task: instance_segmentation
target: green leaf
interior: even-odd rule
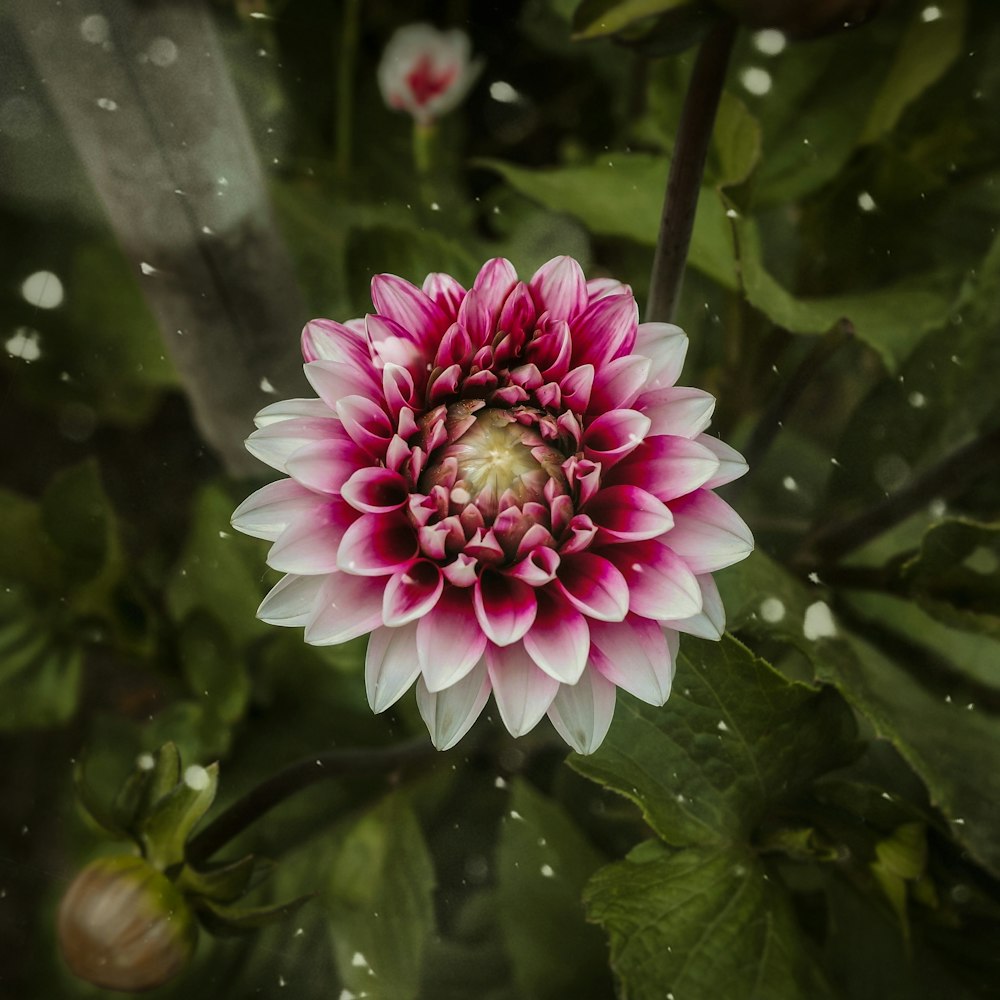
[[[204,488],[195,501],[190,535],[167,588],[167,601],[171,612],[178,620],[203,607],[224,622],[235,640],[242,645],[268,633],[269,628],[254,616],[263,594],[262,579],[265,569],[263,547],[255,541],[240,535],[231,528],[230,519],[236,505],[225,491],[216,485]]]
[[[547,170],[532,170],[494,160],[480,160],[477,164],[499,172],[512,187],[554,211],[563,212],[578,218],[595,234],[624,237],[649,246],[655,246],[669,165],[667,158],[641,153],[607,155],[594,165],[561,167]],[[690,264],[729,290],[737,287],[733,255],[733,238],[725,207],[715,191],[703,187],[700,194],[689,256]]]
[[[228,934],[255,930],[283,920],[297,912],[303,905],[314,898],[311,893],[286,902],[253,906],[220,903],[205,897],[199,897],[196,901],[199,916],[208,928],[214,933],[221,936]]]
[[[169,793],[158,800],[143,820],[140,832],[145,854],[149,861],[161,871],[183,861],[188,837],[214,801],[218,786],[218,764],[213,763],[207,769],[193,764],[185,770],[183,778]]]
[[[966,13],[964,0],[941,0],[936,6],[938,16],[928,20],[921,9],[914,9],[911,24],[901,41],[888,75],[871,106],[860,142],[864,144],[875,142],[894,129],[906,108],[941,77],[962,52]]]
[[[811,959],[785,891],[769,877],[750,851],[704,845],[675,852],[651,842],[640,845],[623,861],[602,869],[591,881],[586,892],[587,913],[610,934],[613,968],[622,980],[629,1000],[661,1000],[665,997],[739,997],[748,1000],[814,1000],[833,996],[829,986]]]
[[[349,828],[327,873],[325,896],[332,945],[343,984],[350,991],[381,1000],[411,1000],[417,996],[426,944],[435,927],[433,904],[434,872],[419,824],[404,797],[396,792]]]
[[[223,725],[230,726],[242,717],[249,697],[249,683],[244,662],[234,648],[229,636],[218,620],[206,611],[198,609],[191,612],[181,625],[179,643],[181,666],[192,692]]]
[[[657,16],[684,6],[692,6],[691,0],[583,0],[573,16],[573,39],[582,40],[613,35],[640,21]]]
[[[519,778],[513,785],[509,812],[502,822],[498,852],[498,918],[521,997],[539,1000],[609,996],[611,984],[607,980],[607,956],[601,934],[585,924],[581,893],[588,878],[604,860],[560,808]]]
[[[251,879],[259,862],[253,855],[247,855],[234,862],[219,866],[204,868],[195,868],[188,864],[183,867],[175,883],[185,892],[206,897],[215,902],[227,903],[235,901],[247,891]]]
[[[728,91],[724,91],[719,106],[713,132],[713,148],[716,160],[715,181],[721,188],[741,184],[748,178],[760,160],[762,137],[760,124],[747,108],[744,102]]]
[[[780,285],[765,268],[759,230],[751,219],[739,218],[734,222],[743,287],[748,300],[779,326],[794,333],[823,334],[842,321],[849,321],[858,336],[878,353],[889,372],[896,372],[927,333],[941,326],[948,318],[955,296],[946,277],[934,274],[908,278],[893,285],[874,290],[821,297],[799,298]]]
[[[854,721],[847,707],[831,690],[817,692],[800,683],[790,682],[729,635],[717,644],[688,640],[682,645],[673,692],[666,708],[654,708],[620,694],[614,722],[603,746],[591,756],[570,758],[573,768],[638,803],[651,827],[670,844],[723,844],[747,838],[771,805],[789,796],[809,780],[845,762],[853,754]]]

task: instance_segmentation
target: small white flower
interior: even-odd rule
[[[384,99],[390,108],[406,111],[420,124],[428,124],[452,110],[463,100],[482,68],[481,60],[471,60],[471,45],[469,37],[459,29],[441,31],[429,24],[419,23],[399,28],[387,44],[378,68],[378,83]]]

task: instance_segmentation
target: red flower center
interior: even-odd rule
[[[405,79],[416,103],[421,106],[425,105],[433,98],[449,89],[455,80],[458,70],[453,66],[440,70],[435,65],[431,57],[425,54],[421,57]]]

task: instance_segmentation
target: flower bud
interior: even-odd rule
[[[129,992],[152,990],[178,975],[189,963],[197,941],[197,925],[182,892],[170,881],[141,858],[129,856],[102,857],[90,863],[74,879],[60,902],[57,918],[57,935],[62,954],[73,974],[101,988]]]

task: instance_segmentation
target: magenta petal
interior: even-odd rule
[[[369,467],[371,456],[346,436],[342,438],[331,438],[309,444],[296,450],[286,462],[287,471],[297,481],[312,489],[327,493],[339,493],[345,484],[358,470]]]
[[[646,703],[659,706],[665,703],[670,693],[675,665],[662,627],[655,621],[630,614],[624,622],[611,624],[596,622],[591,625],[592,662],[605,678]]]
[[[600,462],[603,469],[608,470],[640,445],[650,428],[650,421],[644,414],[628,409],[619,409],[604,413],[591,422],[583,436],[584,452],[587,458],[594,462]]]
[[[674,522],[670,510],[652,494],[636,486],[622,485],[601,489],[586,506],[586,512],[601,531],[599,535],[628,541],[654,538],[670,530]]]
[[[664,540],[674,552],[681,556],[695,574],[711,573],[740,561],[748,556],[754,547],[753,536],[748,526],[730,506],[710,491],[702,489],[670,503],[676,524]]]
[[[510,261],[503,258],[494,258],[482,266],[472,286],[481,296],[495,322],[508,296],[518,282],[517,273]]]
[[[641,487],[663,501],[672,500],[698,489],[711,479],[719,470],[718,460],[711,450],[700,443],[678,436],[659,435],[647,438],[641,445],[607,474],[605,481],[607,485],[628,484]]]
[[[574,365],[588,362],[599,368],[614,358],[631,353],[638,324],[638,309],[631,289],[621,293],[603,297],[592,302],[573,322],[574,345],[573,360]]]
[[[507,646],[521,639],[534,622],[537,606],[534,588],[512,577],[487,568],[482,572],[473,589],[473,603],[477,619],[485,635],[499,646]]]
[[[643,393],[635,406],[648,416],[651,422],[650,435],[674,435],[693,439],[709,426],[715,408],[716,402],[713,396],[701,390],[687,387],[675,387]]]
[[[319,360],[350,363],[362,371],[370,362],[370,354],[365,338],[349,324],[341,324],[327,319],[316,319],[307,324],[302,333],[302,350],[304,359],[307,363]]]
[[[343,485],[340,491],[344,499],[356,509],[366,513],[380,513],[401,508],[407,504],[409,497],[408,486],[402,475],[385,468],[368,466],[357,470]]]
[[[620,621],[624,619],[629,607],[629,592],[625,578],[616,566],[606,559],[591,552],[582,552],[563,556],[555,586],[571,604],[588,617],[608,621]]]
[[[447,750],[454,746],[468,731],[482,712],[491,691],[491,685],[485,659],[483,657],[474,668],[460,680],[436,694],[429,691],[422,677],[418,678],[416,692],[418,709],[429,731],[433,745],[439,750]]]
[[[523,646],[537,665],[557,681],[568,684],[577,683],[586,666],[590,651],[590,631],[587,620],[567,601],[555,592],[538,591],[538,611],[534,624],[524,637]]]
[[[595,372],[593,365],[583,364],[574,368],[560,380],[560,386],[563,404],[571,410],[577,413],[585,413],[589,407]]]
[[[560,562],[560,555],[552,548],[542,545],[530,552],[509,570],[510,574],[519,580],[533,587],[541,587],[554,579]],[[535,525],[542,530],[540,525]]]
[[[270,423],[256,430],[247,438],[245,445],[250,454],[281,472],[287,472],[286,464],[289,457],[303,447],[311,443],[324,440],[332,435],[336,435],[342,429],[338,419],[293,418],[273,423]]]
[[[372,632],[366,653],[365,672],[366,693],[373,712],[380,713],[392,706],[411,686],[419,674],[416,653],[416,623],[396,628],[382,627]]]
[[[355,395],[343,398],[337,404],[337,411],[347,432],[356,443],[373,455],[380,458],[385,455],[388,445],[394,434],[394,428],[386,412],[373,400]]]
[[[711,574],[703,574],[696,577],[702,593],[702,610],[697,614],[679,620],[665,620],[661,623],[663,627],[690,634],[706,639],[716,641],[721,638],[725,630],[726,614],[718,588]]]
[[[638,326],[634,352],[650,359],[651,364],[646,384],[647,388],[651,390],[666,388],[674,386],[682,370],[688,347],[688,338],[680,328],[672,324],[660,323],[643,323]]]
[[[454,318],[466,293],[462,285],[454,278],[445,273],[430,273],[423,282],[422,290],[450,318]]]
[[[430,560],[418,560],[405,569],[398,572],[391,577],[385,589],[383,603],[383,620],[387,626],[396,627],[410,622],[431,611],[439,600],[444,584],[440,568]]]
[[[432,344],[449,324],[449,317],[428,295],[405,280],[390,274],[380,274],[372,278],[371,287],[372,299],[378,314],[394,321],[411,334],[417,342],[427,347]]]
[[[304,366],[304,372],[308,381],[326,405],[334,409],[338,401],[346,396],[355,395],[369,396],[379,392],[381,388],[380,381],[375,377],[374,369],[369,362],[365,369],[359,369],[347,363],[328,361],[315,361]]]
[[[547,311],[552,319],[569,320],[586,307],[587,299],[587,291],[585,278],[582,269],[577,261],[567,256],[560,256],[552,259],[540,267],[531,279],[528,286],[540,311]]]
[[[282,532],[271,548],[267,558],[267,564],[278,571],[306,575],[329,573],[337,569],[337,553],[345,533],[357,516],[356,512],[338,497],[330,496],[322,506],[300,516]]]
[[[659,540],[626,543],[609,547],[606,551],[621,571],[627,582],[630,594],[629,608],[632,612],[642,617],[663,621],[685,618],[699,613],[702,609],[702,593],[697,581],[686,561]],[[664,538],[669,541],[672,532]]]
[[[696,438],[696,442],[712,452],[719,463],[717,471],[703,484],[705,489],[714,489],[740,478],[748,472],[748,464],[741,454],[724,442],[708,434],[701,434]]]
[[[340,544],[337,563],[338,567],[348,573],[366,576],[378,576],[389,575],[407,566],[418,553],[416,533],[403,512],[396,511],[386,514],[364,514],[347,529]]]
[[[486,660],[495,699],[505,726],[513,736],[519,737],[533,729],[545,714],[559,689],[559,682],[539,668],[520,643],[502,648],[492,644],[487,647]]]
[[[592,754],[603,742],[612,721],[616,698],[616,686],[594,669],[587,669],[575,685],[562,685],[548,711],[549,719],[561,737],[579,754]]]
[[[282,626],[300,627],[309,623],[315,613],[323,586],[328,578],[322,575],[312,576],[303,576],[287,574],[269,591],[256,612],[256,617],[267,623]]]
[[[316,511],[327,500],[290,479],[282,479],[262,487],[241,503],[231,517],[232,526],[244,534],[271,541],[275,540],[300,513]]]
[[[316,608],[305,630],[305,642],[314,645],[328,645],[339,644],[359,637],[382,625],[382,581],[336,572],[325,577]]]
[[[645,386],[650,368],[650,359],[636,355],[626,355],[615,359],[600,367],[596,375],[590,401],[589,412],[598,413],[630,407]]]
[[[437,692],[454,684],[465,676],[478,663],[484,652],[487,640],[476,618],[471,596],[471,589],[445,588],[437,604],[418,622],[417,639],[417,651],[421,674],[429,692]]]

